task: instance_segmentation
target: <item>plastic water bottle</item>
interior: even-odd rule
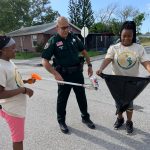
[[[95,90],[97,90],[99,86],[97,78],[95,76],[91,76],[93,77],[90,77],[90,82],[91,80],[92,86],[93,86]]]

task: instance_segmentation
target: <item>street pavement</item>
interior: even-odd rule
[[[42,66],[41,61],[41,57],[34,57],[36,58],[27,59],[19,60],[15,59],[11,61],[15,62],[16,65],[22,65],[33,66],[37,66],[35,67],[40,66]],[[94,57],[91,57],[91,61],[94,61],[103,59],[105,56],[105,54],[97,56]],[[53,62],[51,61],[50,61],[51,63]]]
[[[145,46],[145,49],[148,54],[150,53],[150,46]]]
[[[25,136],[24,145],[24,150],[150,150],[150,102],[149,98],[150,94],[150,84],[144,90],[134,101],[134,106],[135,110],[133,115],[134,129],[134,133],[131,135],[126,135],[125,125],[119,130],[114,130],[113,125],[116,119],[115,112],[115,103],[108,89],[104,80],[98,77],[97,76],[99,84],[99,90],[92,90],[86,89],[86,93],[88,101],[88,110],[91,116],[91,120],[96,124],[96,129],[94,130],[87,128],[81,121],[80,112],[76,100],[74,92],[72,91],[68,100],[67,109],[66,122],[70,130],[70,134],[63,134],[60,130],[56,118],[57,85],[55,82],[42,80],[37,82],[32,85],[26,85],[34,90],[34,94],[32,98],[28,99],[27,113],[26,120]],[[26,61],[22,61],[14,60],[18,67],[24,79],[30,77],[32,73],[37,73],[43,77],[48,78],[54,78],[43,67],[39,65],[41,61],[41,58],[37,58]],[[0,117],[0,150],[12,150],[11,145],[12,147],[11,140],[9,129],[5,121]],[[95,75],[95,72],[99,67],[105,55],[92,58],[93,69]],[[84,69],[85,83],[90,83],[87,73],[87,67],[88,66],[84,65]],[[150,75],[144,69],[143,67],[140,67],[140,73],[144,76]],[[109,65],[107,69],[104,70],[104,74],[105,73],[111,74],[111,66]],[[126,117],[124,114],[125,119],[126,121]],[[150,53],[148,56],[150,57]]]

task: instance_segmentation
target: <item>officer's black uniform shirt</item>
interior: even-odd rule
[[[57,34],[50,38],[45,46],[44,50],[42,54],[42,58],[49,60],[51,60],[51,56],[52,58],[53,54],[56,59],[57,64],[66,67],[73,66],[79,64],[79,52],[83,51],[84,50],[84,46],[80,40],[76,36],[71,33],[69,33],[66,39],[62,38],[59,34]]]

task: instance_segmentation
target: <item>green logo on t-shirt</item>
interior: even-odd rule
[[[118,55],[117,62],[120,67],[124,69],[129,69],[135,65],[137,60],[135,53],[131,51],[125,51],[127,52],[122,52],[122,53]]]

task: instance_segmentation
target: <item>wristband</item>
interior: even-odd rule
[[[89,62],[88,67],[92,67],[92,64],[90,63]]]

